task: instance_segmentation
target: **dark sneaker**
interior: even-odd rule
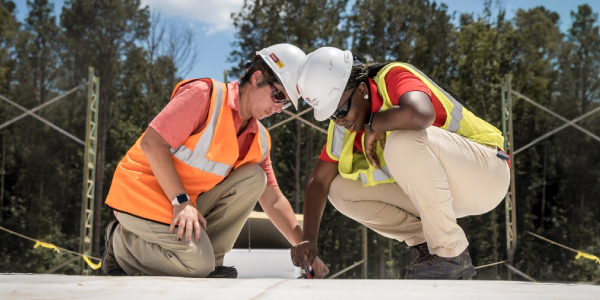
[[[470,278],[476,274],[468,250],[466,249],[459,256],[451,258],[446,258],[431,254],[420,262],[406,268],[404,279],[466,279]]]
[[[237,278],[238,274],[237,269],[236,271],[235,267],[217,266],[214,271],[209,274],[206,278]]]
[[[105,230],[105,250],[104,254],[102,258],[101,269],[104,274],[108,276],[123,276],[128,275],[118,264],[114,254],[112,239],[114,231],[119,223],[118,220],[111,220],[108,224]]]
[[[398,279],[404,279],[407,269],[414,265],[419,263],[428,258],[430,255],[427,244],[426,242],[413,246],[409,246],[409,250],[413,251],[417,251],[417,256],[415,260],[407,267],[401,270],[399,274]]]

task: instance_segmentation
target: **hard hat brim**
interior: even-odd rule
[[[284,81],[279,74],[280,73],[276,73],[276,71],[272,65],[267,61],[267,63],[272,70],[273,70],[276,77],[283,86],[293,105],[296,109],[297,111],[298,107],[298,100],[300,96],[296,91],[295,86],[290,86],[284,82]]]
[[[338,101],[333,101],[329,102],[326,106],[320,109],[315,108],[314,112],[314,116],[317,121],[324,121],[331,117],[334,112],[335,112],[337,107],[339,103],[339,99]]]

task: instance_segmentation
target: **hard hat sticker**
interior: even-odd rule
[[[277,66],[280,68],[284,67],[284,65],[274,53],[272,53],[268,56],[277,64]]]

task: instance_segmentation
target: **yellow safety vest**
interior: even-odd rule
[[[383,105],[379,111],[385,111],[393,106],[387,91],[385,76],[393,67],[402,67],[416,76],[428,86],[442,104],[447,114],[446,122],[441,128],[460,135],[474,142],[503,150],[504,140],[502,133],[497,128],[476,116],[426,75],[416,68],[409,64],[396,62],[389,64],[382,68],[374,78],[379,95],[383,98]],[[383,155],[383,150],[378,142],[376,151],[382,168],[378,169],[369,162],[364,153],[353,153],[353,149],[356,132],[351,132],[331,121],[329,127],[326,151],[332,160],[339,161],[338,170],[343,178],[355,180],[361,179],[363,186],[374,186],[379,184],[395,182],[388,168]],[[361,143],[364,150],[364,134]],[[386,132],[387,137],[392,132]]]

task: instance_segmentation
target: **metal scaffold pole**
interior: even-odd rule
[[[517,234],[516,229],[517,225],[516,216],[515,168],[514,153],[514,144],[513,137],[514,133],[513,128],[512,92],[510,75],[506,75],[502,87],[502,126],[505,143],[505,148],[510,158],[511,163],[510,176],[510,188],[505,198],[506,229],[508,262],[510,265],[514,265],[514,259],[517,243]],[[508,275],[508,279],[511,280],[511,274],[509,271]]]
[[[363,277],[364,279],[368,279],[368,234],[367,227],[363,225],[362,231],[363,237],[363,262],[364,260],[363,267]]]
[[[98,126],[99,88],[99,78],[94,75],[94,68],[89,67],[87,112],[86,131],[86,138],[84,158],[83,199],[81,213],[81,229],[80,252],[87,256],[91,256],[93,227],[95,181],[96,161]],[[89,275],[92,271],[82,260],[80,265],[83,275]]]

